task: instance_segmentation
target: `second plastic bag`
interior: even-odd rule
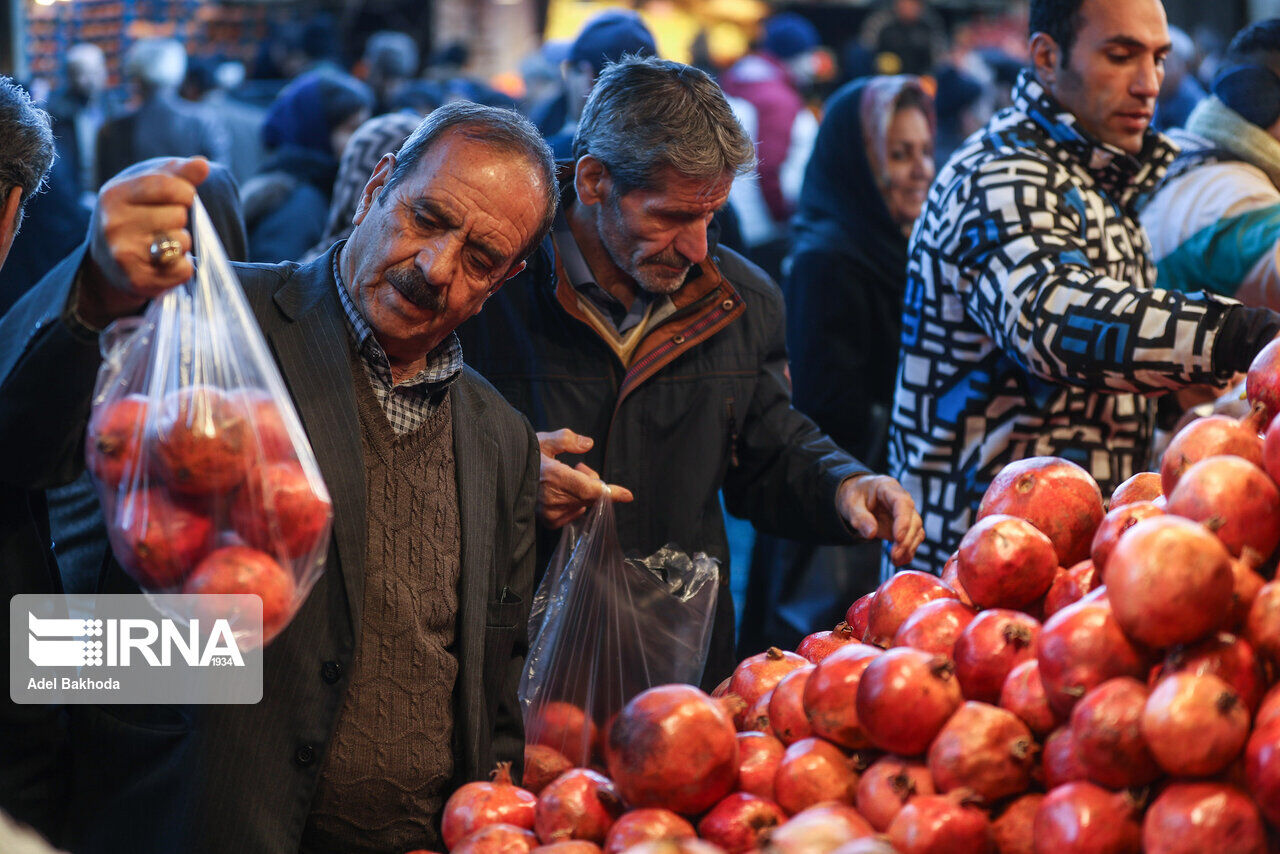
[[[208,216],[198,198],[190,214],[196,275],[150,303],[143,317],[118,320],[102,334],[103,363],[98,374],[85,449],[86,464],[96,484],[114,554],[123,568],[146,593],[257,594],[262,600],[262,632],[247,629],[237,613],[165,613],[182,621],[198,616],[227,618],[243,648],[267,643],[289,623],[321,573],[329,545],[332,505],[313,453],[278,370]]]
[[[576,765],[586,766],[599,761],[609,722],[630,698],[652,686],[676,682],[698,684],[706,661],[718,594],[718,562],[702,553],[690,556],[670,546],[643,560],[625,560],[617,539],[612,503],[604,497],[581,519],[566,530],[533,602],[530,626],[535,628],[520,688],[527,743],[545,745],[558,751]]]

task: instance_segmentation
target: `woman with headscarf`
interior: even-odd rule
[[[888,426],[895,384],[909,233],[921,211],[934,174],[933,149],[936,135],[933,102],[914,75],[862,78],[838,90],[829,101],[806,172],[793,227],[793,243],[783,287],[787,306],[787,331],[794,406],[809,415],[837,443],[876,471],[886,465]],[[756,539],[739,650],[745,655],[835,623],[854,598],[878,584],[881,551],[875,542],[846,547],[817,547],[762,536]]]
[[[258,174],[246,183],[242,193],[244,215],[249,235],[250,261],[271,263],[299,259],[319,240],[324,230],[338,161],[352,133],[369,117],[374,97],[368,86],[350,75],[327,69],[308,72],[291,81],[280,93],[268,111],[262,133],[268,155]]]
[[[409,112],[398,112],[376,116],[363,123],[351,136],[342,155],[336,179],[333,184],[332,197],[323,234],[302,260],[309,260],[326,252],[333,243],[350,235],[359,200],[377,164],[383,155],[396,152],[421,121],[422,116]]]

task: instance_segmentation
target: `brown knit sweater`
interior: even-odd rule
[[[454,643],[461,541],[449,395],[417,430],[397,437],[367,383],[358,372],[356,386],[366,466],[368,533],[362,616],[351,681],[327,756],[303,838],[302,851],[308,854],[396,854],[417,848],[440,849],[439,818],[453,771],[453,692],[458,666],[450,647]]]

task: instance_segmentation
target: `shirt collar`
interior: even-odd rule
[[[359,312],[342,279],[339,262],[344,247],[340,246],[332,255],[332,272],[348,327],[361,358],[371,362],[378,369],[390,375],[390,361],[365,318]],[[451,383],[459,374],[463,366],[463,357],[461,345],[456,333],[452,332],[428,354],[424,368],[410,379],[394,384],[398,386],[435,385]]]
[[[592,302],[611,320],[619,333],[625,333],[643,320],[651,303],[661,306],[670,297],[664,296],[659,297],[641,288],[636,288],[635,296],[629,309],[615,296],[599,285],[578,245],[562,209],[557,215],[553,228],[553,239],[567,278],[578,293]]]
[[[1146,131],[1143,150],[1135,155],[1096,139],[1079,126],[1075,115],[1067,110],[1038,82],[1032,69],[1023,69],[1013,91],[1014,106],[1043,129],[1056,146],[1067,152],[1092,174],[1097,182],[1123,205],[1138,197],[1148,195],[1161,180],[1177,153],[1177,148],[1168,138],[1150,128]]]

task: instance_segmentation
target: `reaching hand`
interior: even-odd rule
[[[631,502],[635,498],[628,489],[614,484],[605,484],[599,474],[581,462],[572,468],[554,458],[561,453],[581,454],[591,449],[594,440],[565,429],[537,434],[541,452],[538,499],[538,518],[548,528],[558,529],[578,518],[607,491],[613,502]]]
[[[844,480],[837,495],[837,507],[847,524],[867,539],[877,538],[894,542],[890,557],[895,565],[902,566],[912,559],[916,550],[924,539],[923,523],[911,496],[894,478],[881,475],[866,475]]]

